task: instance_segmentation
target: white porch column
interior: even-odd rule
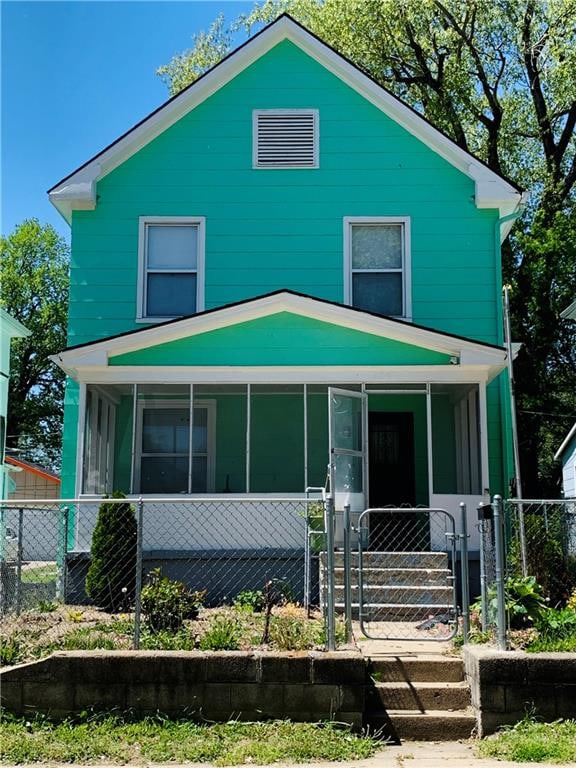
[[[130,488],[130,493],[135,494],[136,445],[136,437],[138,396],[138,385],[134,383],[133,388],[132,426],[131,449],[131,465]]]
[[[250,453],[251,431],[251,384],[248,382],[246,393],[247,406],[246,407],[246,485],[245,492],[250,493]]]
[[[79,498],[83,490],[84,465],[85,457],[85,436],[87,392],[87,384],[80,382],[79,387],[78,418],[77,433],[76,462],[75,498]]]
[[[432,504],[433,490],[433,455],[432,432],[432,410],[431,383],[426,383],[426,418],[427,440],[427,455],[428,477],[428,497],[429,495],[428,505]]]
[[[489,492],[490,483],[489,476],[489,461],[488,438],[487,403],[486,388],[486,381],[478,382],[479,394],[479,418],[480,440],[481,466],[481,487],[483,495]]]

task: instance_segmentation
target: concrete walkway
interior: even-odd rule
[[[474,742],[407,742],[402,745],[386,747],[374,757],[368,759],[344,762],[322,762],[295,764],[274,763],[270,768],[558,768],[558,766],[547,763],[520,763],[475,757]],[[167,765],[147,764],[145,768],[211,768],[208,763],[190,763],[183,765],[171,763]],[[52,762],[48,764],[35,764],[31,766],[18,766],[13,768],[49,768],[88,768],[84,766],[74,766],[70,764],[62,766]],[[120,768],[99,763],[98,768]],[[250,768],[262,768],[255,764]],[[3,768],[12,768],[4,764]]]

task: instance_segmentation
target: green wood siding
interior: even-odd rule
[[[278,46],[98,183],[98,205],[95,211],[75,211],[73,217],[70,343],[80,343],[135,328],[138,231],[138,216],[206,216],[206,309],[282,288],[293,289],[335,301],[343,301],[343,216],[410,216],[412,240],[412,293],[414,322],[488,341],[496,340],[494,228],[497,212],[475,209],[473,182],[421,143],[287,40]],[[320,168],[316,170],[252,170],[252,112],[253,108],[318,108],[320,116]]]
[[[273,315],[137,351],[114,356],[109,359],[110,366],[129,365],[223,365],[228,366],[257,365],[416,365],[448,365],[450,359],[448,355],[286,312]]]
[[[500,257],[494,237],[498,211],[476,209],[474,183],[295,46],[285,40],[98,183],[97,210],[73,212],[69,336],[69,344],[79,344],[142,327],[136,320],[138,253],[138,220],[140,216],[204,216],[206,221],[205,307],[209,309],[284,288],[339,302],[344,298],[343,251],[343,218],[347,216],[407,216],[411,218],[412,312],[415,323],[489,342],[500,341]],[[316,170],[252,170],[252,110],[268,108],[316,108],[320,117],[320,167]],[[275,327],[271,344],[237,351],[231,343],[240,329],[218,332],[139,354],[139,360],[161,365],[172,352],[182,353],[190,363],[239,365],[266,359],[273,364],[289,350],[293,364],[320,364],[342,358],[343,330],[338,328],[338,350],[313,347],[313,328],[298,329],[308,341],[298,356],[287,327]],[[415,363],[414,351],[372,337],[368,343],[349,331],[348,364],[394,358],[397,364]],[[76,385],[68,384],[63,459],[63,494],[72,495],[78,414]],[[492,490],[502,490],[501,400],[498,384],[489,388],[489,431]],[[323,474],[319,448],[314,454],[310,483]],[[246,330],[262,343],[263,331],[255,326]],[[118,357],[111,364],[127,364],[129,356]],[[217,488],[226,479],[217,473]],[[320,428],[323,417],[314,409]],[[136,364],[136,352],[129,363]]]

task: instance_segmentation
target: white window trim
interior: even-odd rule
[[[135,493],[139,493],[141,477],[143,408],[190,408],[190,399],[187,397],[182,399],[160,399],[156,398],[146,399],[139,399],[137,405],[135,443],[134,484]],[[193,399],[193,408],[205,408],[207,412],[207,486],[206,493],[214,492],[215,482],[216,450],[216,401],[212,399]],[[187,494],[195,493],[188,485]]]
[[[173,319],[180,316],[150,317],[145,315],[146,265],[147,243],[146,230],[148,225],[186,225],[197,226],[198,230],[197,249],[197,266],[196,270],[197,280],[196,313],[204,311],[205,299],[205,217],[171,216],[140,216],[139,222],[138,267],[137,294],[137,313],[136,322],[143,323],[158,323]]]
[[[344,217],[343,222],[344,266],[344,303],[352,307],[352,231],[353,225],[363,225],[396,224],[402,227],[403,239],[403,264],[402,268],[403,280],[402,286],[403,294],[403,314],[395,317],[403,320],[412,321],[411,259],[411,220],[410,216],[394,217],[386,217],[382,216],[374,217],[353,217]]]
[[[252,115],[252,168],[256,170],[276,170],[280,169],[293,170],[313,170],[319,168],[319,140],[320,136],[319,121],[319,109],[301,108],[303,109],[254,109]],[[272,164],[262,165],[258,164],[258,116],[262,114],[274,115],[301,114],[309,114],[313,115],[314,121],[314,156],[312,165],[296,165]]]

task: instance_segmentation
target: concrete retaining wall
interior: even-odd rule
[[[46,659],[0,671],[1,704],[9,711],[19,714],[41,712],[60,717],[93,707],[97,710],[130,709],[142,714],[161,712],[166,714],[218,721],[225,721],[231,718],[250,720],[285,717],[298,721],[334,720],[351,724],[356,729],[361,728],[364,714],[364,686],[366,679],[366,663],[361,654],[353,652],[322,653],[317,652],[269,653],[234,652],[184,652],[85,651],[56,653]]]
[[[533,713],[547,721],[552,721],[559,718],[576,718],[576,654],[560,653],[529,654],[524,652],[503,652],[480,646],[465,646],[463,650],[466,676],[471,688],[472,704],[476,712],[478,735],[482,737],[494,733],[501,725],[518,723],[527,713]]]

